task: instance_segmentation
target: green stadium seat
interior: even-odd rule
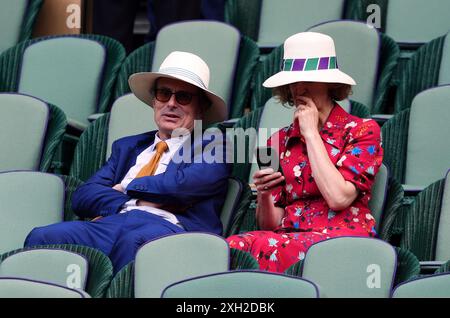
[[[419,278],[402,284],[396,287],[393,292],[392,295],[393,298],[450,298],[450,275],[448,272],[447,274],[433,275]]]
[[[70,288],[80,289],[85,290],[87,281],[88,271],[88,260],[83,256],[74,252],[58,249],[30,249],[16,253],[5,258],[0,264],[0,277],[11,277],[29,279],[41,281],[56,284]]]
[[[104,297],[109,286],[113,275],[113,268],[111,262],[108,257],[99,250],[85,246],[66,244],[56,244],[54,245],[46,245],[23,248],[11,251],[0,255],[0,269],[3,265],[3,261],[7,261],[5,270],[12,274],[20,275],[20,277],[31,276],[39,276],[41,280],[45,278],[53,282],[58,281],[63,283],[60,285],[67,286],[69,282],[71,288],[76,281],[72,280],[71,273],[67,272],[64,280],[64,271],[68,270],[74,273],[74,269],[65,265],[69,260],[65,258],[68,254],[66,253],[75,254],[70,257],[81,266],[84,260],[89,268],[84,269],[80,266],[80,274],[87,273],[83,289],[93,298],[100,298]],[[48,264],[48,269],[42,267],[51,260],[42,259],[43,256],[52,257],[63,267],[58,269],[56,264]],[[26,258],[29,260],[27,266],[18,263]],[[13,261],[8,265],[8,259]],[[11,265],[18,266],[12,269]],[[51,268],[55,269],[51,273]]]
[[[318,287],[313,283],[304,279],[266,272],[248,271],[235,271],[231,272],[218,273],[190,279],[175,283],[165,288],[162,294],[162,298],[271,298],[319,298],[319,292]]]
[[[50,283],[33,280],[14,278],[0,278],[0,298],[90,298],[90,295],[83,291],[69,288]]]
[[[17,170],[39,170],[45,172],[50,171],[52,160],[62,140],[67,122],[64,113],[55,106],[46,103],[36,98],[30,96],[14,93],[0,93],[0,144],[2,148],[0,155],[0,171]]]
[[[68,174],[73,151],[79,135],[88,125],[88,116],[93,113],[103,113],[109,110],[112,91],[116,81],[116,75],[125,57],[125,50],[119,42],[104,36],[82,34],[84,35],[73,35],[53,36],[38,38],[22,42],[4,52],[0,57],[0,92],[18,92],[28,94],[55,105],[65,112],[68,120],[68,127],[54,164],[54,172]]]
[[[296,33],[301,32],[314,25],[327,21],[342,19],[356,19],[361,20],[365,12],[354,7],[359,5],[358,0],[337,1],[319,0],[286,0],[282,1],[270,0],[227,0],[225,3],[225,21],[233,25],[239,29],[241,33],[255,40],[262,49],[268,49],[276,47],[281,44],[289,36]]]
[[[425,90],[438,86],[446,85],[450,84],[450,32],[445,35],[434,39],[420,47],[405,65],[395,81],[395,84],[398,85],[395,100],[395,112],[397,113],[410,107],[413,100],[416,95]]]
[[[450,12],[450,2],[439,0],[430,0],[425,3],[420,0],[392,0],[387,2],[387,13],[385,29],[385,33],[392,37],[397,42],[403,44],[423,44],[431,40],[448,32],[450,28],[450,22],[448,18],[448,12]]]
[[[420,190],[431,183],[444,177],[447,170],[450,166],[450,144],[445,142],[445,136],[450,135],[450,127],[446,121],[450,116],[449,102],[450,98],[450,85],[445,85],[426,90],[416,96],[412,102],[410,109],[406,109],[396,115],[382,126],[383,146],[385,151],[384,162],[390,169],[393,177],[403,184],[408,185],[408,190],[412,188]],[[444,138],[442,143],[437,141]]]
[[[138,258],[121,269],[116,275],[112,281],[107,293],[107,298],[160,297],[164,288],[174,282],[196,276],[228,270],[257,270],[259,266],[256,260],[248,253],[235,249],[228,249],[227,243],[219,237],[205,233],[191,233],[176,234],[177,237],[168,236],[163,238],[148,243],[156,242],[155,247],[148,245],[148,251],[139,259],[143,263],[138,267],[142,275],[136,276],[137,271],[136,264]],[[175,243],[176,247],[165,248],[166,244],[171,246]],[[224,260],[224,253],[229,255]],[[195,260],[195,256],[201,258]],[[145,283],[151,280],[152,283]],[[177,242],[182,242],[179,246]],[[182,259],[182,264],[178,261]]]
[[[387,243],[378,239],[357,237],[340,237],[319,242],[311,246],[307,252],[303,264],[302,278],[306,279],[313,282],[319,286],[321,297],[332,298],[385,298],[389,297],[394,281],[394,276],[397,263],[397,256],[393,247]]]
[[[137,72],[156,71],[163,59],[172,51],[184,51],[196,54],[202,58],[209,66],[211,74],[209,88],[223,98],[228,106],[228,118],[236,118],[242,116],[247,102],[253,69],[259,56],[258,48],[254,42],[248,38],[242,37],[236,29],[224,23],[209,21],[192,21],[172,24],[164,28],[159,32],[156,40],[137,49],[128,56],[120,72],[116,89],[115,96],[117,98],[130,92],[128,81],[130,75]]]
[[[63,220],[64,198],[64,183],[60,178],[54,175],[45,173],[28,171],[16,171],[0,173],[0,210],[1,218],[5,221],[0,223],[0,253],[4,253],[8,251],[22,247],[26,237],[33,228],[59,222]]]
[[[445,178],[437,181],[427,187],[415,197],[411,205],[404,209],[398,211],[397,222],[403,226],[400,236],[400,247],[407,249],[414,253],[421,262],[422,271],[427,272],[433,270],[446,263],[450,258],[449,246],[450,236],[450,178],[448,172]],[[438,272],[443,272],[448,271],[448,267],[444,267]]]
[[[0,77],[2,85],[0,91],[25,93],[37,97],[54,104],[61,108],[67,115],[70,127],[79,130],[84,130],[88,123],[87,117],[91,114],[97,112],[104,112],[108,110],[112,88],[115,83],[116,75],[125,56],[125,51],[121,44],[114,40],[103,36],[93,35],[54,36],[35,39],[23,42],[4,52],[0,58]]]
[[[0,53],[22,41],[27,40],[31,38],[33,27],[35,23],[37,15],[42,5],[43,1],[41,0],[7,0],[1,2],[0,19]]]

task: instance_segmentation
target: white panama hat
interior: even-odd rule
[[[336,55],[334,41],[330,36],[324,34],[313,32],[303,32],[290,36],[284,43],[284,59],[281,66],[281,71],[267,79],[263,84],[264,87],[273,88],[297,82],[315,82],[340,83],[352,85],[356,85],[356,82],[350,76],[339,70]]]
[[[225,101],[219,96],[208,89],[210,74],[209,68],[205,61],[198,56],[194,54],[186,52],[174,51],[167,56],[162,63],[158,72],[144,72],[132,74],[129,79],[129,84],[132,91],[140,100],[152,107],[153,90],[156,79],[161,78],[170,78],[180,80],[198,87],[204,91],[206,96],[210,100],[211,105],[204,114],[203,120],[206,125],[227,120],[227,107]]]

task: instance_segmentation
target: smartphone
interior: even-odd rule
[[[279,161],[279,156],[277,152],[274,148],[267,146],[260,146],[256,148],[256,157],[258,165],[260,169],[268,168],[272,168],[275,171],[277,171],[284,175]]]

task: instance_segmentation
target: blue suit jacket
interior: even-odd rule
[[[118,213],[121,209],[123,204],[131,199],[135,198],[163,204],[188,206],[187,211],[177,214],[178,219],[187,231],[203,231],[222,234],[222,225],[220,221],[220,212],[224,202],[228,184],[227,179],[230,173],[230,165],[223,163],[210,163],[194,161],[195,147],[204,147],[211,141],[206,141],[199,138],[191,141],[191,163],[180,163],[170,162],[165,173],[135,179],[128,185],[126,194],[116,191],[111,187],[121,182],[131,167],[135,165],[137,156],[154,142],[156,131],[123,138],[113,142],[111,156],[103,167],[85,183],[76,190],[72,198],[72,208],[79,217],[87,217],[106,216]]]

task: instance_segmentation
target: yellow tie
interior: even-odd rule
[[[168,148],[167,142],[161,141],[156,144],[156,152],[151,159],[139,172],[136,176],[136,178],[154,175],[155,172],[162,155]]]

